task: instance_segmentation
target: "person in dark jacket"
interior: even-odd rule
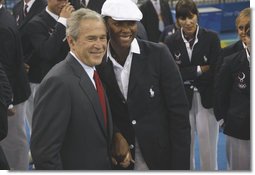
[[[0,144],[2,147],[8,161],[11,169],[18,170],[27,170],[28,166],[29,156],[28,157],[29,145],[26,134],[25,121],[26,117],[25,112],[25,103],[31,93],[28,78],[24,67],[23,52],[20,37],[18,32],[16,23],[14,17],[0,4],[0,61],[4,69],[7,76],[12,89],[13,94],[12,105],[13,107],[9,109],[9,114],[13,116],[8,118],[8,134],[6,138],[2,140]]]
[[[101,86],[97,83],[95,65],[100,64],[107,48],[107,40],[106,27],[103,19],[101,15],[89,9],[82,8],[73,12],[67,22],[67,39],[71,49],[65,59],[53,67],[46,76],[41,83],[35,97],[35,108],[33,116],[33,128],[31,140],[31,151],[36,170],[107,170],[111,169],[111,148],[113,127],[111,113],[106,95]],[[101,100],[102,95],[106,98]],[[101,102],[106,102],[103,106]]]
[[[148,40],[154,42],[159,42],[159,38],[165,27],[174,23],[171,11],[170,6],[167,0],[146,0],[139,7],[143,15],[143,19],[141,21],[145,28],[148,36]]]
[[[221,52],[220,56],[217,62],[216,71],[218,74],[219,72],[220,66],[221,66],[223,62],[225,57],[226,57],[242,50],[245,50],[247,46],[246,45],[246,34],[244,30],[245,26],[250,22],[251,15],[250,17],[251,11],[251,9],[249,8],[245,8],[245,9],[241,11],[236,19],[236,27],[240,40],[239,40],[233,44],[222,49]],[[218,103],[215,103],[214,108],[215,117],[222,127],[224,127],[224,120],[222,119],[225,117],[220,115],[218,110],[220,106],[219,105]],[[217,99],[215,99],[215,102],[217,102]],[[214,97],[217,98],[217,96]]]
[[[7,135],[8,129],[7,110],[9,105],[11,104],[12,98],[12,90],[5,72],[3,67],[1,63],[0,64],[0,141],[4,139]],[[6,170],[10,169],[9,166],[8,162],[3,151],[1,145],[0,147],[0,170]]]
[[[26,115],[26,117],[28,121],[30,129],[31,130],[32,123],[33,103],[34,98],[34,94],[37,88],[37,82],[35,82],[33,72],[29,72],[31,66],[32,67],[35,65],[30,63],[30,60],[33,50],[30,44],[30,42],[28,42],[28,37],[26,34],[26,29],[28,22],[32,20],[33,17],[41,12],[47,5],[47,1],[45,0],[22,0],[15,4],[15,5],[13,9],[13,15],[15,18],[18,26],[18,30],[20,35],[22,44],[24,59],[24,66],[25,66],[29,81],[31,90],[31,94],[29,98],[25,103]],[[31,68],[32,70],[35,68]]]
[[[176,5],[176,17],[178,25],[181,28],[173,34],[166,38],[165,42],[171,52],[174,56],[175,61],[179,68],[181,73],[183,82],[189,102],[190,111],[189,112],[191,127],[191,169],[195,170],[195,137],[197,133],[199,143],[200,165],[201,170],[217,170],[218,167],[217,162],[217,149],[219,126],[214,115],[213,109],[214,103],[214,88],[215,66],[220,53],[220,42],[219,38],[215,32],[203,28],[198,25],[198,18],[199,16],[197,7],[194,1],[190,0],[179,0]]]
[[[224,122],[224,133],[226,136],[226,148],[228,168],[230,170],[251,170],[251,154],[250,131],[250,97],[251,85],[250,81],[251,51],[250,27],[248,23],[244,29],[246,36],[246,49],[242,49],[242,50],[224,58],[223,62],[219,70],[219,73],[216,78],[215,90],[217,97],[217,101],[219,108],[219,112],[220,116],[223,116]]]
[[[146,41],[135,38],[137,30],[137,21],[142,20],[142,14],[137,5],[130,0],[106,0],[102,8],[102,14],[105,18],[108,31],[110,37],[107,52],[101,64],[97,67],[100,77],[105,85],[111,109],[115,131],[114,140],[117,141],[113,143],[115,149],[120,150],[120,154],[116,152],[116,169],[153,170],[188,170],[190,167],[190,127],[188,115],[188,104],[181,78],[180,73],[169,51],[165,45]]]

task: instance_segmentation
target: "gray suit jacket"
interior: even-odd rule
[[[68,54],[65,60],[53,67],[43,80],[36,94],[35,101],[35,108],[33,116],[33,122],[31,142],[31,151],[36,169],[48,169],[90,170],[109,169],[111,168],[110,154],[110,147],[112,136],[112,119],[108,103],[107,101],[108,119],[108,125],[107,129],[104,127],[103,114],[97,93],[89,77],[82,67],[72,55]]]

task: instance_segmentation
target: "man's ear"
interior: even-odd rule
[[[75,42],[73,38],[72,36],[71,38],[70,34],[68,37],[67,35],[67,40],[70,48],[71,50],[74,46]]]

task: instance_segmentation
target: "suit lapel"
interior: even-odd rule
[[[103,113],[99,100],[98,95],[94,86],[89,77],[85,71],[79,63],[73,57],[70,53],[69,53],[66,59],[70,64],[75,74],[79,77],[80,77],[80,86],[86,96],[87,96],[91,103],[93,107],[96,114],[97,119],[99,123],[100,127],[103,131],[104,135],[107,136],[107,131],[104,125],[104,120]]]
[[[25,17],[24,18],[20,24],[19,24],[18,28],[22,28],[22,26],[24,26],[27,22],[31,20],[36,13],[37,9],[40,8],[40,0],[36,0],[32,6],[27,16]],[[24,4],[22,2],[23,6],[22,4],[22,9],[20,11],[23,13]],[[23,14],[22,15],[23,17]]]
[[[125,99],[122,93],[121,92],[117,82],[113,68],[113,67],[112,63],[109,58],[108,60],[104,59],[102,64],[100,65],[100,69],[104,71],[100,73],[100,76],[104,78],[101,79],[106,83],[108,87],[111,87],[108,89],[113,89],[113,92],[116,92],[116,95],[120,97],[120,98],[124,100]],[[135,88],[137,83],[137,75],[139,75],[141,71],[142,72],[145,65],[144,60],[145,60],[144,56],[141,56],[144,54],[135,54],[134,52],[131,65],[129,81],[127,99],[132,92]],[[139,45],[141,53],[144,52],[143,49],[144,48],[140,45]]]
[[[201,53],[205,53],[206,52],[200,50],[205,49],[204,46],[207,45],[203,43],[206,42],[203,37],[203,34],[201,30],[199,28],[198,35],[198,42],[194,45],[192,53],[191,61],[194,65],[195,64],[201,63]]]
[[[102,77],[102,81],[110,87],[110,89],[114,89],[112,90],[118,94],[115,94],[123,99],[124,99],[124,97],[120,90],[120,89],[117,82],[113,68],[113,65],[110,59],[107,60],[107,62],[105,58],[103,61],[103,64],[100,66],[104,66],[102,68],[103,72],[99,75]]]
[[[19,7],[18,5],[17,11],[18,13],[15,20],[16,20],[17,25],[18,23],[18,27],[19,29],[21,25],[22,25],[24,17],[23,12],[23,5],[24,7],[23,2]]]
[[[180,58],[178,59],[181,59],[182,64],[187,65],[191,63],[189,58],[186,46],[181,36],[181,32],[179,31],[178,30],[179,34],[176,36],[178,36],[176,40],[176,43],[177,47],[175,47],[180,49],[175,51],[177,52],[176,53],[172,53],[176,60],[176,56],[177,58],[179,54],[181,56],[179,56]]]
[[[144,50],[141,44],[139,44],[141,54],[139,54],[133,53],[133,56],[131,65],[129,81],[128,89],[128,93],[127,97],[129,97],[131,95],[137,84],[137,79],[143,70],[146,64],[145,63],[145,59],[146,53],[142,53],[144,52]]]

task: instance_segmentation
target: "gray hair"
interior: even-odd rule
[[[105,22],[102,16],[98,13],[92,10],[83,8],[79,8],[81,9],[75,11],[71,14],[70,18],[67,19],[66,36],[70,36],[75,40],[77,40],[80,30],[80,22],[83,20],[89,19],[93,19],[104,22],[102,23],[106,23]]]

